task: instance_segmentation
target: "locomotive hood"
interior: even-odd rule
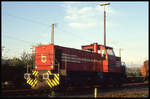
[[[52,45],[42,45],[35,47],[35,62],[36,68],[34,69],[39,70],[48,70],[49,69],[50,70],[54,68],[54,45],[50,44]]]

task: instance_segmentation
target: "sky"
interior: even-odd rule
[[[82,2],[73,2],[69,1],[57,2],[52,1],[50,2],[13,2],[3,1],[1,4],[1,23],[2,29],[1,34],[2,42],[1,46],[5,48],[2,49],[2,56],[6,58],[19,57],[25,51],[31,53],[31,47],[40,43],[45,44],[49,44],[51,36],[51,24],[55,24],[54,35],[54,44],[72,48],[81,49],[81,45],[89,45],[96,42],[100,44],[104,44],[104,7],[98,5],[103,2],[98,1]],[[115,55],[119,57],[119,50],[121,47],[121,60],[129,64],[143,64],[144,60],[148,59],[148,55],[149,51],[148,47],[149,37],[148,39],[149,33],[148,28],[149,22],[148,12],[149,6],[149,2],[118,2],[112,1],[114,2],[110,2],[110,5],[106,6],[106,45],[114,48]]]

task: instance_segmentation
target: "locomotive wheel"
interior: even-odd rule
[[[113,83],[113,87],[119,88],[120,86],[121,88],[122,83],[117,81]]]

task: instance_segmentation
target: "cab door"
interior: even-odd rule
[[[107,49],[103,46],[100,46],[100,53],[102,57],[102,66],[99,68],[101,68],[103,72],[108,72],[108,56],[106,50]]]

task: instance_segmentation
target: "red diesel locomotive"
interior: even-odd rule
[[[100,85],[107,84],[120,85],[122,82],[125,76],[125,66],[121,66],[121,58],[115,56],[114,52],[112,47],[105,46],[94,43],[94,44],[82,46],[82,50],[71,48],[64,47],[56,45],[51,44],[47,45],[42,45],[35,47],[35,66],[32,72],[33,73],[26,73],[25,75],[25,79],[26,79],[28,84],[32,86],[32,88],[47,88],[48,85],[50,89],[51,88],[71,86],[78,86],[98,84]]]

